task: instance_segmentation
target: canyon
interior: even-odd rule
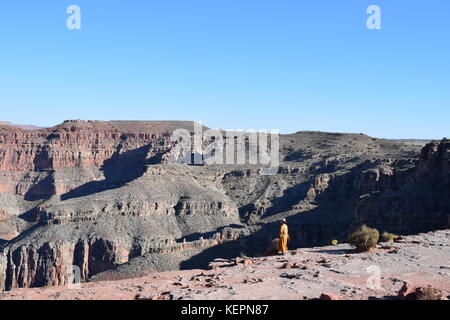
[[[328,245],[332,239],[343,241],[351,230],[363,223],[401,236],[450,228],[450,141],[407,141],[378,139],[362,134],[331,133],[306,131],[279,136],[280,156],[278,171],[273,175],[261,175],[262,167],[254,164],[225,165],[191,165],[173,162],[180,143],[170,138],[177,128],[194,132],[194,123],[189,121],[94,121],[70,120],[51,128],[24,128],[0,123],[0,290],[67,285],[73,266],[79,268],[82,282],[112,281],[141,277],[156,272],[207,268],[209,263],[219,258],[231,259],[241,255],[256,256],[265,253],[277,235],[277,221],[282,217],[287,219],[291,234],[290,248],[299,248]]]
[[[348,244],[290,250],[285,256],[274,256],[227,259],[217,259],[211,262],[207,270],[193,269],[189,270],[157,272],[131,279],[82,283],[75,287],[59,286],[44,288],[22,288],[0,293],[0,299],[5,300],[189,300],[329,300],[415,300],[413,292],[422,292],[431,287],[436,293],[435,300],[450,300],[450,231],[446,230],[410,236],[403,236],[401,240],[391,243],[383,243],[368,253],[355,253]]]

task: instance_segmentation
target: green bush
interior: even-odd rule
[[[379,238],[379,233],[377,229],[370,228],[364,225],[358,229],[354,232],[349,235],[347,239],[347,242],[352,245],[355,246],[357,251],[362,252],[369,251],[370,249],[375,247],[378,242]]]
[[[380,237],[380,242],[392,242],[398,237],[395,235],[387,232],[383,232]]]
[[[338,240],[332,240],[331,243],[331,245],[336,246],[339,244]]]

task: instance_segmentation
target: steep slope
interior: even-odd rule
[[[206,267],[209,261],[219,257],[230,258],[242,253],[253,254],[265,251],[276,234],[276,224],[271,223],[280,217],[288,217],[292,235],[291,245],[297,247],[324,244],[335,238],[341,239],[357,224],[366,222],[388,231],[403,233],[420,232],[448,227],[448,142],[429,144],[420,156],[419,144],[371,138],[361,134],[306,132],[280,136],[280,166],[276,175],[263,176],[258,165],[187,165],[169,163],[180,142],[171,140],[171,132],[180,128],[193,132],[194,122],[67,121],[53,128],[28,131],[8,126],[0,126],[0,252],[0,289],[43,286],[64,284],[74,265],[78,267],[84,280],[132,277],[153,270],[157,271]],[[413,187],[417,189],[417,198],[409,191]]]
[[[61,300],[103,300],[160,299],[187,300],[208,299],[241,300],[254,299],[301,300],[318,299],[323,293],[341,300],[398,299],[398,293],[406,281],[410,288],[430,286],[443,292],[442,299],[450,295],[450,230],[404,237],[400,242],[380,245],[371,252],[355,254],[347,244],[335,246],[292,250],[284,256],[275,256],[241,259],[219,259],[210,264],[211,270],[188,270],[145,274],[138,278],[116,281],[95,282],[83,284],[78,288],[70,288],[63,286],[49,288],[17,289],[0,294],[0,299]]]

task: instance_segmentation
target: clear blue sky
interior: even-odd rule
[[[376,137],[397,138],[441,138],[450,134],[450,0],[145,0],[1,0],[0,8],[0,120],[45,126],[52,126],[66,119],[199,120],[210,127],[228,129],[279,129],[284,133],[302,130],[315,130],[339,132],[363,132]],[[366,29],[367,7],[372,4],[380,5],[382,12],[382,31]],[[81,7],[81,31],[66,29],[66,9],[71,3]]]

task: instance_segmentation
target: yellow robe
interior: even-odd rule
[[[282,224],[280,227],[279,231],[279,235],[278,250],[280,253],[284,253],[288,250],[287,247],[287,243],[289,235],[288,234],[288,227],[286,224]]]

